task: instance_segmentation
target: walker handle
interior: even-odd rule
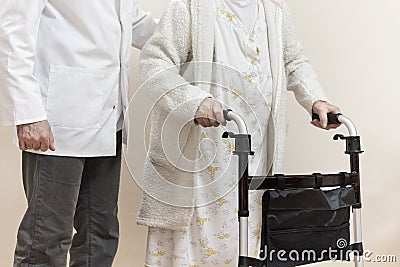
[[[226,121],[232,121],[237,125],[239,132],[239,134],[248,134],[247,126],[244,120],[241,116],[229,109],[223,111],[224,117]]]
[[[328,124],[341,124],[341,122],[339,121],[339,117],[343,114],[337,113],[339,114],[330,113],[326,114],[328,115]],[[313,113],[312,116],[312,120],[318,120],[319,122],[320,118],[319,115],[317,113]]]
[[[328,124],[341,124],[345,125],[349,132],[350,136],[357,136],[357,130],[353,122],[348,118],[339,113],[338,114],[328,113]],[[312,115],[312,119],[315,120],[320,120],[318,114],[314,113]]]
[[[223,110],[223,114],[226,121],[230,121],[230,118],[228,117],[228,113],[233,111],[230,109],[225,109],[227,110]]]

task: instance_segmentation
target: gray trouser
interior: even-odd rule
[[[67,252],[70,251],[70,266],[82,266],[107,267],[111,266],[118,247],[119,227],[117,215],[118,209],[117,205],[119,188],[121,163],[121,131],[117,136],[118,140],[117,157],[82,158],[47,156],[24,152],[22,156],[23,168],[23,180],[25,192],[28,202],[28,207],[19,228],[13,267],[66,267]],[[73,229],[75,227],[76,233],[72,239]]]

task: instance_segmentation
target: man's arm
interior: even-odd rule
[[[132,46],[136,48],[141,49],[148,40],[153,34],[155,30],[157,25],[157,21],[153,18],[151,14],[142,10],[139,6],[136,0],[134,4],[133,14],[134,20],[132,26]]]
[[[3,123],[7,125],[17,125],[31,123],[37,121],[46,120],[46,115],[41,96],[39,86],[33,74],[36,42],[36,38],[41,14],[46,4],[46,0],[33,0],[29,1],[21,0],[13,0],[7,2],[0,15],[0,60],[2,64],[0,65],[1,107],[3,115]]]
[[[0,102],[0,107],[2,115],[2,123],[6,125],[16,125],[18,129],[19,143],[22,150],[31,149],[47,151],[50,148],[54,149],[51,130],[48,124],[39,86],[34,76],[35,52],[37,35],[40,19],[42,12],[48,0],[33,0],[29,1],[21,0],[12,0],[5,2],[5,7],[2,7],[0,17]]]

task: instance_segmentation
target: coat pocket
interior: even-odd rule
[[[100,122],[102,110],[108,97],[104,83],[106,71],[104,70],[59,66],[50,66],[48,94],[46,104],[46,109],[49,121],[51,125],[55,126],[72,128],[99,129],[101,126]]]

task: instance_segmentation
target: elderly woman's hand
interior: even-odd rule
[[[324,101],[318,101],[314,103],[313,108],[313,112],[318,114],[320,118],[320,120],[313,120],[311,123],[315,126],[319,128],[328,130],[333,129],[335,129],[341,125],[339,124],[328,124],[327,114],[329,113],[333,113],[335,114],[340,113],[340,109],[336,106],[330,104]]]
[[[206,128],[209,127],[217,127],[221,124],[225,126],[226,125],[226,121],[223,114],[223,108],[221,103],[212,98],[206,98],[200,105],[195,115],[195,122]]]

